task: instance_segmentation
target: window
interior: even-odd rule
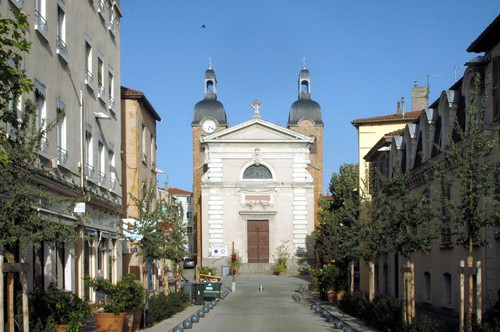
[[[110,185],[109,190],[114,191],[116,187],[116,176],[115,161],[114,146],[113,144],[109,144],[109,169]]]
[[[114,97],[114,79],[113,70],[110,66],[108,69],[108,85],[109,105],[109,109],[113,111],[114,111],[115,102]]]
[[[86,84],[90,87],[92,87],[93,82],[92,67],[92,42],[90,38],[86,34],[85,36],[85,84]]]
[[[92,131],[92,127],[89,125],[87,125],[86,133],[85,137],[86,151],[86,157],[85,174],[88,180],[93,180],[94,176],[93,159],[93,148]]]
[[[37,111],[37,130],[42,132],[40,143],[40,151],[44,153],[48,153],[48,143],[46,133],[46,129],[47,115],[45,95],[46,95],[46,89],[44,85],[35,79],[35,103]]]
[[[37,30],[46,40],[47,38],[47,23],[45,17],[46,19],[46,0],[36,0],[35,7],[35,15],[34,13],[35,21],[35,30]]]
[[[186,215],[187,218],[190,219],[192,218],[192,212],[187,212]]]
[[[155,152],[156,148],[154,136],[152,134],[150,137],[150,155],[152,168],[155,162]]]
[[[142,163],[147,164],[146,144],[146,128],[144,124],[142,124],[141,137],[141,159]]]
[[[192,201],[192,197],[190,196],[188,197],[187,198],[187,203],[191,203]]]
[[[67,141],[66,122],[67,122],[65,114],[65,107],[64,103],[59,100],[57,102],[57,118],[58,120],[56,128],[57,153],[57,165],[66,165],[68,156],[67,151]]]
[[[493,84],[493,121],[498,121],[500,118],[500,56],[499,56],[492,58]]]
[[[272,175],[269,169],[266,167],[262,165],[255,165],[255,164],[250,166],[245,170],[243,175],[243,179],[272,179]]]
[[[189,226],[187,228],[187,235],[189,235],[193,234],[193,227]]]
[[[100,139],[98,143],[98,183],[99,185],[103,185],[105,181],[105,152],[104,145],[101,139]]]
[[[444,273],[443,276],[442,297],[442,306],[448,308],[452,308],[452,278],[450,273]]]
[[[66,42],[66,19],[64,3],[62,1],[58,1],[58,5],[57,28],[57,40],[56,51],[67,63],[67,54],[68,54]]]
[[[99,51],[98,54],[98,70],[97,74],[98,84],[98,98],[103,99],[105,94],[104,81],[103,82],[104,76],[104,67],[103,56]]]
[[[55,263],[56,269],[55,273],[56,283],[57,288],[61,289],[65,289],[65,280],[64,275],[66,264],[65,250],[64,243],[62,243],[58,242],[57,244],[56,242],[56,251],[55,249],[56,257],[56,261]]]
[[[432,302],[431,297],[431,275],[427,270],[424,274],[424,281],[423,288],[424,286],[423,293],[423,301],[428,302]]]

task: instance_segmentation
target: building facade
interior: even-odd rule
[[[50,0],[26,1],[10,0],[0,2],[1,14],[8,18],[12,11],[22,10],[29,16],[30,26],[28,37],[32,50],[24,55],[23,67],[34,84],[34,93],[24,96],[17,107],[23,108],[24,100],[31,99],[36,105],[39,125],[59,119],[56,128],[43,137],[40,152],[40,167],[47,170],[47,178],[38,178],[39,184],[54,194],[76,199],[81,204],[59,208],[47,206],[40,210],[40,215],[55,216],[61,221],[75,225],[85,241],[73,243],[65,243],[57,250],[52,250],[45,244],[38,250],[33,249],[29,254],[30,271],[28,281],[30,289],[36,286],[47,287],[52,281],[59,288],[71,291],[92,301],[95,295],[84,286],[82,276],[87,275],[92,277],[101,276],[116,281],[121,277],[121,245],[118,237],[123,213],[122,201],[120,143],[121,123],[119,87],[120,77],[120,30],[119,23],[121,16],[119,1],[95,1],[70,2]]]
[[[447,90],[422,113],[420,117],[401,130],[387,134],[375,144],[365,158],[371,167],[381,172],[372,173],[390,177],[396,170],[408,173],[412,193],[421,193],[431,187],[430,193],[438,192],[441,185],[437,180],[424,175],[429,173],[436,161],[443,157],[450,145],[450,140],[454,141],[460,146],[462,139],[468,140],[467,136],[459,137],[453,129],[454,122],[467,133],[468,114],[466,109],[474,103],[482,107],[481,102],[474,99],[475,79],[478,75],[487,84],[480,89],[479,101],[485,98],[484,111],[484,130],[489,140],[498,146],[499,138],[500,98],[500,15],[490,25],[468,48],[468,52],[483,53],[466,63],[467,68],[463,77]],[[474,247],[472,254],[475,262],[480,262],[480,266],[474,265],[473,269],[461,268],[461,261],[466,261],[469,254],[468,249],[457,244],[457,230],[446,226],[437,217],[434,222],[442,226],[440,236],[433,242],[431,252],[424,254],[414,253],[416,303],[422,308],[455,318],[459,316],[461,311],[461,279],[467,271],[473,274],[474,282],[474,289],[465,288],[464,293],[465,299],[472,291],[474,298],[474,313],[479,317],[495,304],[498,299],[497,292],[500,288],[500,279],[497,272],[500,268],[500,230],[499,220],[493,218],[491,225],[482,228],[481,233],[488,245]],[[390,253],[376,260],[376,288],[378,293],[399,297],[402,296],[402,257],[395,253]],[[496,190],[489,190],[492,200],[482,199],[478,202],[480,209],[488,210],[494,208],[491,202],[498,204],[498,176],[496,176]],[[460,196],[460,185],[452,181],[446,197],[457,200]],[[500,161],[500,154],[497,148],[484,159],[487,164],[498,165]],[[436,216],[443,207],[438,198],[434,198],[432,206]],[[371,180],[373,193],[376,194],[381,182],[375,175]],[[481,303],[474,295],[481,290]]]
[[[193,206],[192,201],[193,197],[193,193],[188,191],[177,188],[170,188],[169,191],[172,196],[181,204],[183,212],[183,219],[182,223],[186,231],[186,235],[185,240],[186,244],[185,249],[188,257],[193,257],[194,253],[194,246],[195,236],[193,220]]]
[[[122,164],[123,184],[123,204],[126,211],[126,217],[123,222],[124,234],[131,240],[141,240],[134,234],[127,230],[140,222],[137,202],[141,198],[143,189],[147,188],[156,191],[157,183],[156,176],[158,169],[156,163],[156,123],[162,120],[143,92],[121,86],[122,135],[121,140],[121,157],[125,160]],[[138,280],[146,281],[143,259],[136,254],[138,249],[134,241],[124,240],[123,247],[123,273],[135,275]]]
[[[195,106],[192,125],[193,133],[193,161],[194,177],[193,181],[194,219],[197,240],[195,249],[198,264],[205,266],[215,266],[225,264],[224,258],[234,249],[242,257],[243,265],[240,271],[271,272],[274,261],[273,251],[284,242],[293,258],[290,264],[293,269],[298,267],[295,255],[301,249],[312,258],[314,252],[312,235],[316,218],[316,202],[322,190],[322,146],[323,125],[320,106],[310,98],[310,72],[304,68],[299,75],[299,99],[291,106],[287,128],[265,121],[260,114],[261,105],[257,100],[252,104],[253,116],[247,121],[229,128],[223,104],[217,101],[215,72],[210,68],[205,72],[205,98]]]

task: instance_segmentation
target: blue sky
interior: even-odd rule
[[[162,118],[157,127],[158,165],[166,173],[158,176],[160,187],[168,180],[169,186],[192,191],[192,142],[191,125],[194,105],[203,98],[204,86],[203,78],[210,58],[218,80],[217,90],[218,98],[223,104],[231,126],[250,119],[253,111],[249,105],[256,98],[263,104],[261,115],[263,119],[285,126],[291,105],[298,97],[298,76],[304,57],[311,76],[311,97],[321,105],[324,126],[324,179],[326,191],[332,172],[338,172],[340,164],[357,162],[357,132],[350,122],[354,119],[394,113],[401,96],[407,100],[406,109],[410,107],[411,91],[414,81],[425,86],[429,77],[431,102],[454,83],[455,66],[461,66],[476,55],[467,53],[466,49],[500,13],[500,2],[496,0],[384,0],[336,0],[314,1],[277,0],[255,1],[121,0],[121,85],[142,91]],[[457,67],[458,78],[465,68]]]

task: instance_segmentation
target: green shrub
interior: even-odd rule
[[[171,293],[167,295],[160,293],[152,296],[149,300],[148,308],[146,318],[146,325],[149,327],[153,325],[154,323],[159,322],[171,317],[175,314],[182,311],[187,307],[188,303],[188,294],[181,292],[176,293]]]
[[[214,276],[216,275],[216,271],[215,268],[203,267],[202,266],[200,270],[200,274],[210,275],[209,274]]]

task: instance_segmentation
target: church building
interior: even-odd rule
[[[323,189],[323,124],[320,105],[311,99],[309,71],[305,67],[299,72],[298,89],[298,99],[291,105],[286,128],[264,120],[260,114],[261,103],[257,100],[252,103],[253,115],[249,120],[229,127],[224,105],[217,99],[217,83],[214,70],[210,67],[205,73],[204,81],[205,97],[195,105],[192,124],[193,142],[193,220],[196,228],[195,257],[198,265],[213,267],[227,265],[226,257],[234,250],[241,256],[243,264],[239,272],[252,273],[271,273],[273,269],[273,254],[277,246],[285,244],[292,258],[288,262],[288,271],[297,271],[300,253],[309,258],[314,258],[313,233],[317,219],[318,199]]]

